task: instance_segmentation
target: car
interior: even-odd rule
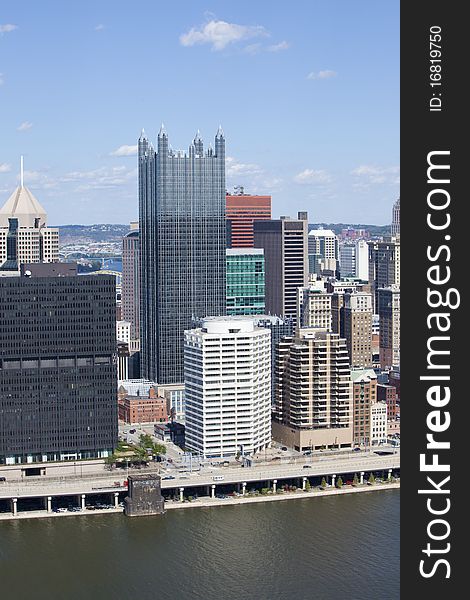
[[[303,465],[303,469],[307,469],[311,468],[311,465]]]
[[[286,451],[289,449],[285,446],[282,446],[281,449],[282,451]]]
[[[2,476],[1,478],[0,476],[0,482],[6,482],[6,477]]]
[[[61,513],[66,513],[68,509],[64,507],[58,507],[56,510],[56,512]]]
[[[352,450],[355,452],[360,452],[360,448],[357,447]]]
[[[136,433],[136,429],[130,429],[129,432],[130,434],[134,434]]]
[[[175,479],[175,477],[171,475],[168,475],[163,477],[162,476],[162,480],[171,480]]]

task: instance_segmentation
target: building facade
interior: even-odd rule
[[[341,335],[346,339],[351,368],[366,368],[372,366],[372,294],[365,292],[353,292],[344,295],[341,319]]]
[[[47,227],[47,216],[45,211],[33,194],[23,183],[23,176],[21,172],[21,183],[11,195],[0,210],[0,274],[19,274],[19,266],[23,263],[44,263],[59,262],[59,229]]]
[[[167,421],[168,417],[167,404],[166,399],[159,396],[154,388],[150,388],[147,398],[139,395],[133,396],[120,394],[118,398],[118,406],[119,420],[128,424],[134,424],[163,422]]]
[[[352,370],[351,376],[353,387],[353,439],[354,445],[367,447],[371,445],[372,441],[371,422],[371,408],[377,401],[377,376],[372,369],[361,370]]]
[[[400,235],[400,198],[398,198],[393,206],[392,212],[392,216],[391,235],[396,237]]]
[[[230,238],[228,246],[232,248],[254,248],[254,222],[260,220],[271,220],[271,196],[256,196],[244,194],[243,191],[239,194],[226,194],[226,218],[229,223]]]
[[[331,230],[327,230],[319,228],[310,231],[308,235],[308,252],[309,256],[317,257],[317,262],[319,261],[321,272],[329,272],[334,275],[337,270],[339,263],[339,242],[335,233]]]
[[[399,367],[400,363],[400,290],[399,286],[394,285],[387,288],[382,288],[378,290],[378,311],[380,322],[380,333],[379,337],[380,353],[380,363],[383,369],[388,369],[394,367]]]
[[[273,439],[301,451],[322,449],[324,447],[351,447],[353,438],[352,421],[352,390],[346,341],[337,334],[317,329],[300,329],[297,336],[293,338],[284,338],[280,341],[275,373],[276,383],[276,397],[273,426]]]
[[[308,282],[308,250],[307,241],[308,223],[307,212],[298,212],[298,219],[291,219],[287,217],[282,217],[278,220],[264,221],[256,221],[254,227],[255,248],[263,248],[265,260],[265,276],[266,280],[265,293],[266,311],[270,314],[296,319],[297,311],[297,288],[306,286]]]
[[[188,330],[185,334],[186,445],[206,457],[222,457],[257,453],[271,444],[271,371],[270,332],[266,329],[257,327],[252,319],[232,317],[204,319],[202,328]]]
[[[131,323],[131,336],[132,340],[139,339],[140,333],[140,245],[139,230],[133,229],[123,238],[122,255],[122,273],[121,296],[121,312],[122,320],[127,321]]]
[[[226,249],[226,275],[227,289],[226,293],[227,303],[227,315],[259,315],[265,313],[265,282],[264,253],[263,249],[245,248]]]
[[[0,464],[31,463],[50,461],[105,457],[112,453],[117,443],[117,403],[115,304],[115,277],[108,275],[82,276],[33,276],[0,277]]]
[[[198,132],[187,153],[171,150],[168,136],[162,125],[158,136],[156,153],[144,133],[138,141],[139,163],[139,217],[141,260],[141,356],[142,377],[164,384],[183,383],[183,358],[184,330],[191,328],[194,319],[212,315],[224,315],[226,310],[226,263],[225,182],[225,137],[220,127],[215,138],[215,148],[204,151],[203,142]]]
[[[332,331],[332,295],[313,286],[298,289],[298,322],[300,327],[313,327],[326,329],[328,331]]]
[[[400,243],[399,238],[390,238],[389,240],[383,241],[372,241],[368,243],[369,247],[369,281],[372,286],[374,307],[374,312],[378,314],[378,290],[393,285],[400,285]]]
[[[371,405],[371,445],[374,446],[387,443],[387,406],[385,402],[376,402]]]

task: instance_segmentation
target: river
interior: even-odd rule
[[[162,516],[129,518],[119,514],[75,516],[0,522],[0,597],[18,600],[203,600],[288,600],[399,600],[399,489],[355,494],[233,506],[171,510]]]

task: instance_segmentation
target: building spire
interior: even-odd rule
[[[23,155],[21,155],[20,160],[20,187],[23,188],[24,186],[24,164]]]
[[[224,134],[223,130],[221,125],[219,125],[217,132],[216,137],[225,137]]]
[[[146,136],[144,128],[142,128],[140,138],[142,140],[147,139],[147,136]]]
[[[167,135],[165,127],[163,121],[161,124],[160,130],[158,136],[160,137],[165,135],[165,136]]]

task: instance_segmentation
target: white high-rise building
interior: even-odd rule
[[[185,331],[184,363],[186,413],[186,446],[198,451],[205,457],[218,457],[233,456],[237,454],[253,454],[269,446],[271,442],[271,342],[269,329],[257,327],[251,317],[209,317],[204,320],[201,328]]]
[[[364,281],[368,281],[369,277],[369,247],[367,241],[363,239],[355,241],[355,276],[359,278]]]
[[[320,258],[321,270],[335,271],[339,260],[339,245],[338,238],[332,230],[318,229],[310,231],[308,235],[308,252],[309,256],[316,256]]]
[[[387,406],[386,402],[381,401],[370,404],[370,445],[379,445],[387,442]]]
[[[27,263],[47,263],[59,261],[59,228],[51,228],[46,225],[47,215],[44,209],[29,189],[23,183],[23,165],[21,161],[21,177],[20,184],[0,209],[0,274],[19,275],[19,265]]]

